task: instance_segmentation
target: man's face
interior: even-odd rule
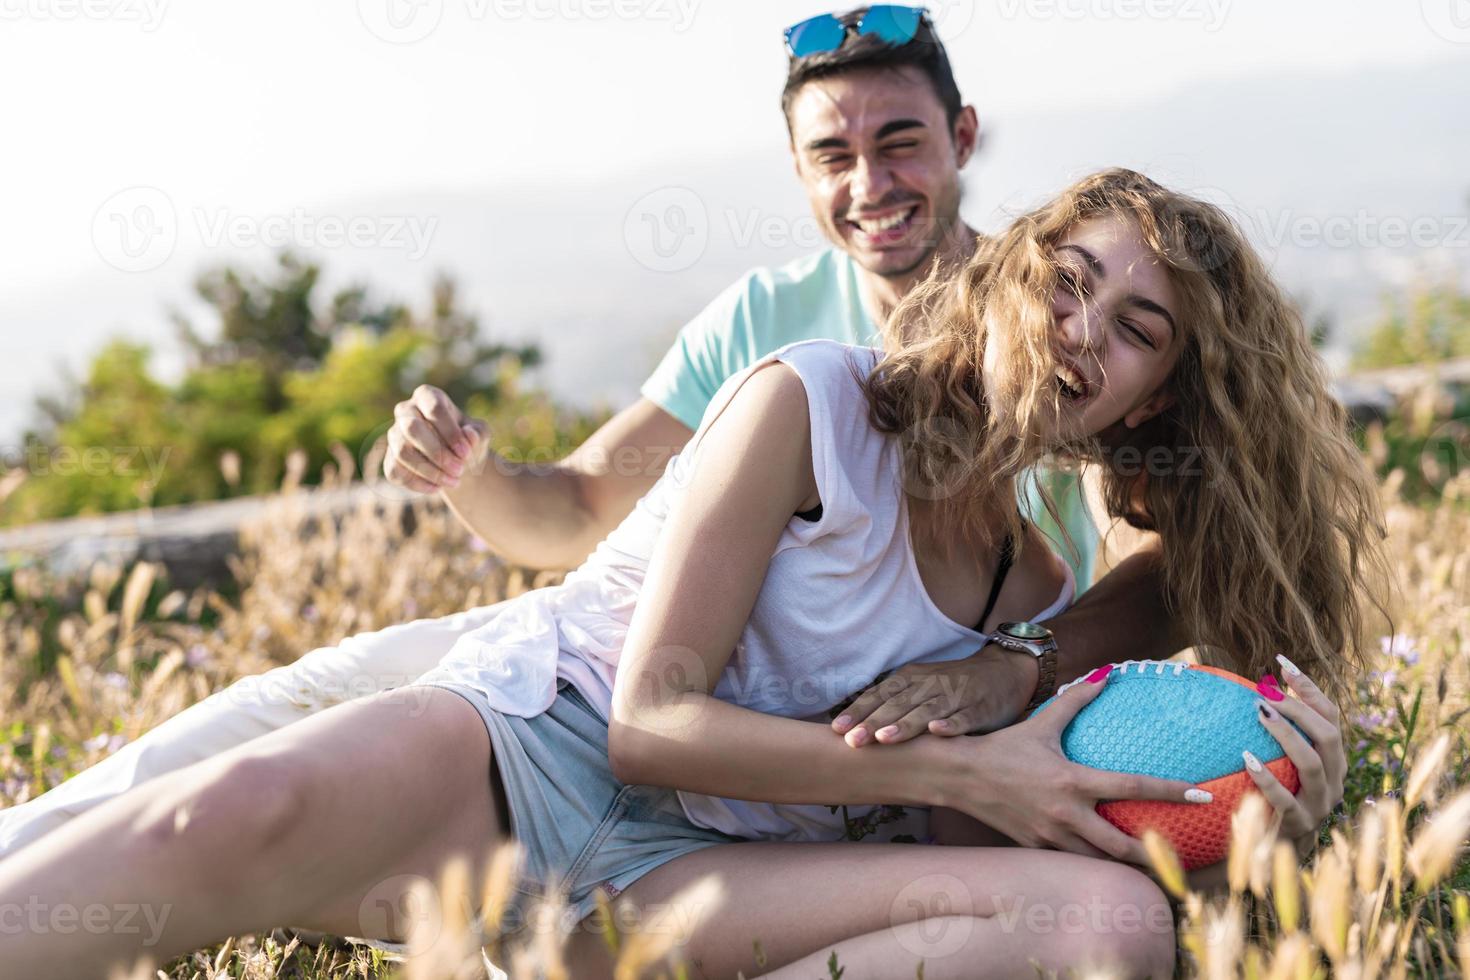
[[[959,218],[960,170],[974,150],[977,128],[973,108],[965,107],[951,132],[942,106],[929,80],[915,68],[847,72],[808,83],[798,91],[789,108],[795,166],[816,216],[828,237],[865,269],[880,276],[903,277],[924,265]]]

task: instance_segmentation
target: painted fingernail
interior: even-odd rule
[[[1275,658],[1282,668],[1284,673],[1289,675],[1300,676],[1301,672],[1297,666],[1283,654],[1278,654]]]
[[[1213,801],[1213,795],[1208,791],[1197,788],[1191,788],[1186,790],[1184,795],[1187,802],[1199,804],[1209,803]]]
[[[1243,750],[1242,754],[1245,765],[1249,771],[1258,773],[1262,771],[1262,766],[1258,759],[1248,750]]]
[[[843,714],[836,718],[833,723],[835,727],[844,728],[850,724],[853,718],[848,714]]]
[[[1274,720],[1278,717],[1277,713],[1270,705],[1263,701],[1256,701],[1258,712],[1264,721],[1269,721]]]
[[[893,737],[899,734],[899,728],[895,725],[890,725],[880,729],[876,732],[876,737],[880,739]]]
[[[1108,664],[1096,669],[1085,678],[1088,683],[1097,684],[1102,682],[1107,679],[1113,666],[1112,664]]]
[[[1284,700],[1285,695],[1280,689],[1274,675],[1264,674],[1258,682],[1257,687],[1258,692],[1271,701],[1278,702]]]

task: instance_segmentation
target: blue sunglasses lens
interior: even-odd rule
[[[845,34],[845,29],[839,20],[831,14],[824,14],[809,19],[790,28],[787,33],[787,41],[791,54],[797,59],[821,52],[834,51],[841,47]]]
[[[885,42],[894,45],[901,45],[912,41],[917,31],[922,11],[918,8],[896,5],[874,5],[869,8],[863,17],[859,32],[863,35],[875,35]]]

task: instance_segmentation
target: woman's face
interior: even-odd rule
[[[1146,246],[1134,221],[1120,216],[1104,216],[1078,222],[1060,238],[1054,249],[1059,281],[1052,300],[1054,354],[1059,365],[1053,382],[1061,414],[1057,434],[1063,439],[1094,435],[1120,421],[1133,428],[1167,408],[1173,401],[1165,386],[1180,351],[1178,295],[1166,266]]]

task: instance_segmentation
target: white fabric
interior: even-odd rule
[[[0,859],[96,806],[154,778],[220,754],[333,705],[405,685],[437,664],[459,637],[497,616],[509,600],[434,619],[422,619],[352,636],[336,646],[314,649],[293,663],[242,680],[175,715],[101,761],[31,801],[0,810]]]
[[[879,351],[820,340],[792,344],[758,361],[722,385],[693,438],[631,514],[562,585],[523,596],[490,621],[458,640],[442,663],[422,679],[472,685],[500,712],[527,717],[545,711],[555,697],[558,676],[571,681],[606,718],[617,665],[654,547],[670,507],[687,488],[706,431],[750,374],[773,359],[789,364],[802,379],[808,400],[814,475],[824,511],[815,523],[794,516],[781,535],[750,618],[713,692],[717,697],[764,713],[823,721],[829,708],[866,686],[880,672],[910,663],[952,660],[972,655],[989,638],[942,615],[925,590],[911,549],[897,440],[872,428],[859,382],[874,366]],[[845,819],[865,816],[873,807],[846,807],[846,814],[821,805],[776,805],[679,792],[686,813],[695,823],[741,837],[792,840],[836,840],[844,837]],[[1031,619],[1047,619],[1068,606],[1074,590],[1069,568],[1057,557],[1067,582],[1056,601]]]

